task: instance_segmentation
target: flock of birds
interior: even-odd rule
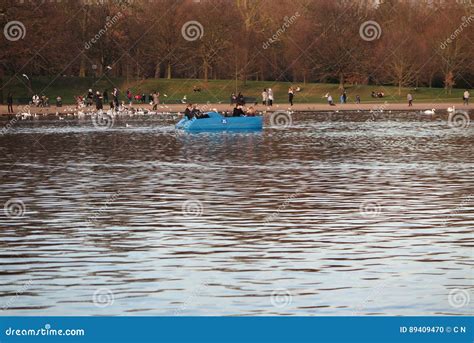
[[[140,108],[122,109],[118,111],[108,110],[97,110],[99,111],[70,108],[66,108],[61,112],[57,111],[53,114],[60,119],[58,120],[73,119],[80,119],[78,120],[86,119],[87,115],[90,115],[91,117],[95,117],[106,114],[106,115],[114,117],[117,116],[128,116],[133,117],[133,116],[156,115],[169,115],[174,119],[178,116],[169,111],[169,106],[159,106],[165,111],[151,111],[146,109]],[[41,116],[45,117],[51,114],[46,113],[31,113],[31,110],[21,113],[17,116],[22,120],[39,119]]]

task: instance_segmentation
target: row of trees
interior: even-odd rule
[[[455,0],[436,1],[382,0],[190,0],[115,1],[111,0],[55,1],[4,0],[0,6],[0,19],[3,27],[12,21],[19,21],[25,26],[26,33],[23,39],[9,40],[3,37],[0,52],[0,75],[26,74],[51,76],[64,75],[104,77],[108,75],[132,78],[185,78],[259,80],[283,80],[299,82],[338,82],[342,84],[391,84],[399,86],[444,86],[448,92],[453,86],[468,87],[474,78],[474,14],[472,6]]]

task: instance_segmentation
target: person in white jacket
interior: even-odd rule
[[[468,90],[466,88],[466,90],[463,95],[464,105],[469,105],[469,100],[470,94]]]
[[[268,100],[268,94],[266,89],[265,88],[262,92],[262,105],[265,105],[266,107]]]
[[[268,91],[268,105],[271,106],[272,106],[274,98],[273,96],[273,92],[271,88],[269,88]]]

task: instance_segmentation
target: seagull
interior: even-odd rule
[[[28,81],[29,79],[29,78],[26,74],[22,74],[23,78],[24,76]]]
[[[429,115],[435,114],[435,109],[430,109],[432,110],[426,110],[422,113]]]
[[[451,106],[453,107],[448,107],[447,111],[450,113],[455,112],[455,106]]]

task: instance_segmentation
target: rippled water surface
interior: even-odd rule
[[[110,130],[95,129],[89,121],[32,121],[15,123],[0,139],[1,184],[0,243],[0,304],[4,315],[309,315],[413,315],[468,314],[472,312],[473,282],[474,172],[474,127],[453,130],[442,118],[414,118],[409,113],[367,121],[361,114],[293,114],[292,125],[286,128],[268,126],[261,132],[175,133],[172,119],[149,120],[137,118],[118,120]]]

